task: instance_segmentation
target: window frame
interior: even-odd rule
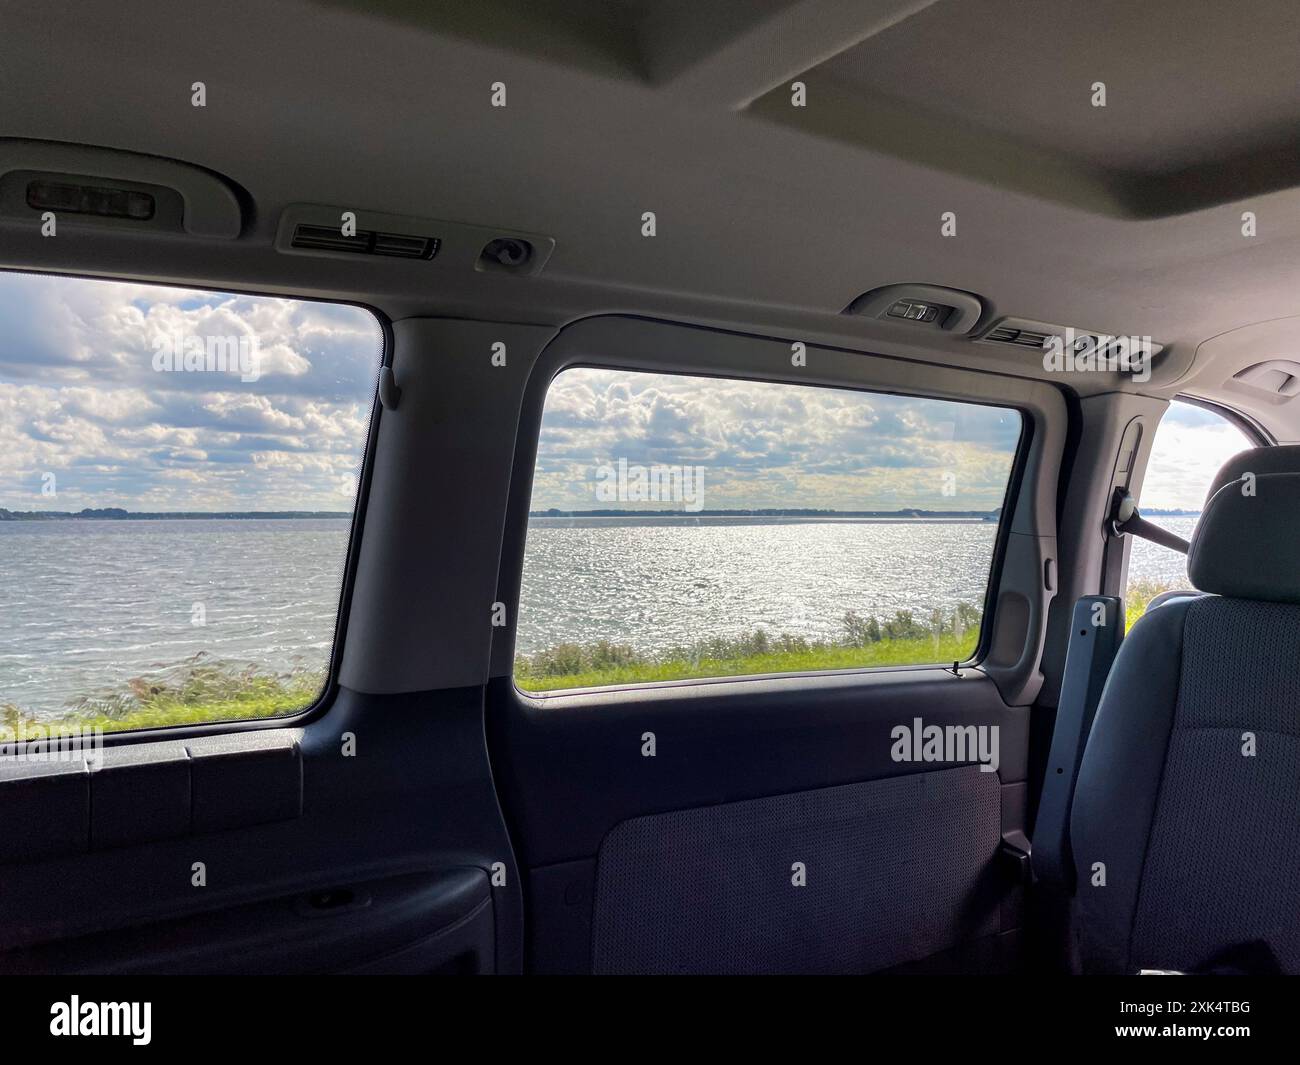
[[[1220,416],[1240,430],[1248,439],[1254,441],[1253,447],[1276,446],[1277,442],[1259,423],[1245,414],[1220,402],[1178,393],[1169,402],[1180,402],[1197,407]],[[1160,423],[1158,421],[1155,432],[1159,433]]]
[[[851,372],[814,372],[790,369],[790,344],[769,337],[629,316],[609,315],[581,320],[555,336],[533,364],[523,395],[498,584],[498,600],[507,604],[514,622],[493,632],[490,682],[503,677],[518,699],[535,706],[618,698],[623,693],[717,685],[788,682],[796,686],[841,678],[850,680],[906,671],[919,676],[952,671],[951,663],[916,664],[694,678],[530,692],[516,685],[514,675],[515,640],[529,510],[545,399],[556,376],[569,369],[586,368],[788,384],[950,401],[1015,411],[1021,418],[1020,438],[1013,458],[992,558],[977,647],[960,668],[978,669],[998,682],[986,668],[998,623],[996,605],[1001,594],[1010,540],[1025,506],[1049,528],[1036,534],[1055,538],[1056,484],[1066,427],[1060,425],[1052,442],[1042,404],[995,394],[991,384],[1015,381],[1024,389],[1048,393],[1060,401],[1062,422],[1067,416],[1063,393],[1057,386],[1031,379],[849,348],[810,337],[805,340],[810,363],[814,354],[844,356]],[[705,348],[696,359],[671,350],[667,355],[601,350],[592,345],[588,334],[602,328],[625,332],[641,325],[674,330],[702,345],[717,343],[752,349],[734,366]],[[1017,664],[999,667],[999,673],[1031,674],[1041,656],[1049,595],[1026,631],[1026,642]],[[934,376],[934,386],[907,388],[888,378],[914,371],[920,365]],[[780,360],[755,359],[759,346],[771,348]],[[631,349],[646,347],[645,339],[627,333]],[[958,383],[984,392],[970,396]],[[1050,475],[1041,470],[1044,460],[1053,463]]]
[[[1141,492],[1145,490],[1155,443],[1164,420],[1174,402],[1184,403],[1217,415],[1239,430],[1254,448],[1276,446],[1277,441],[1258,423],[1245,414],[1219,401],[1178,393],[1164,401],[1165,405],[1158,413],[1150,433],[1150,444],[1142,443]],[[1127,535],[1117,538],[1106,532],[1103,537],[1103,548],[1099,564],[1098,580],[1102,594],[1116,596],[1127,601],[1129,586],[1133,538]],[[1104,528],[1109,530],[1111,504],[1108,498]],[[1115,452],[1111,457],[1112,464],[1118,462],[1122,435]]]
[[[349,525],[340,593],[325,682],[315,701],[293,714],[261,718],[190,723],[106,732],[101,736],[104,747],[280,728],[300,728],[326,713],[339,693],[338,677],[351,603],[374,464],[374,457],[383,406],[379,398],[379,381],[383,368],[392,366],[394,347],[392,321],[380,308],[360,300],[326,298],[277,290],[262,290],[239,287],[216,287],[210,282],[160,281],[149,278],[117,274],[98,274],[61,270],[24,269],[0,267],[0,273],[110,282],[222,294],[293,300],[298,302],[355,307],[371,314],[380,328],[380,357],[374,368],[374,381],[370,396],[370,414],[358,472],[356,496]],[[24,753],[30,740],[19,745]]]

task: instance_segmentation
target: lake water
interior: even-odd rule
[[[932,607],[952,608],[959,600],[981,607],[996,533],[994,523],[840,520],[824,521],[718,518],[640,520],[608,517],[604,519],[534,519],[530,524],[516,648],[526,654],[564,641],[585,642],[606,638],[657,651],[707,635],[737,636],[761,628],[815,638],[839,638],[846,610],[885,618],[904,608],[926,617]]]
[[[130,679],[163,670],[199,653],[282,672],[297,668],[324,669],[329,661],[349,524],[347,520],[240,520],[0,522],[0,700],[39,714],[53,713],[78,696],[121,690]],[[959,601],[982,605],[996,526],[979,522],[698,518],[675,519],[532,519],[518,626],[518,649],[525,654],[558,644],[607,638],[657,650],[710,635],[738,635],[758,628],[816,638],[838,638],[846,610],[883,618],[905,608],[925,619],[933,607],[949,610]],[[1134,550],[1133,575],[1171,581],[1184,577],[1182,557],[1139,541]],[[1165,518],[1162,525],[1188,536],[1193,518]],[[202,604],[205,625],[194,625],[195,604]]]
[[[128,680],[169,667],[201,652],[232,661],[257,663],[275,671],[327,667],[339,598],[350,522],[336,519],[266,520],[87,520],[0,522],[0,701],[37,713],[55,711],[74,697],[123,689]],[[202,606],[204,625],[195,625],[195,604]]]
[[[1144,540],[1134,539],[1129,568],[1129,581],[1151,580],[1167,585],[1175,585],[1185,588],[1191,588],[1186,575],[1186,560],[1184,556]],[[1162,528],[1189,540],[1196,524],[1197,516],[1152,516],[1148,520]]]

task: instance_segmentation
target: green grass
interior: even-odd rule
[[[522,689],[535,692],[684,679],[922,664],[949,664],[969,658],[977,645],[979,610],[961,602],[950,614],[934,611],[926,621],[918,621],[909,611],[900,611],[883,623],[873,618],[863,619],[851,610],[843,619],[844,634],[840,640],[810,640],[786,634],[772,636],[761,629],[736,637],[712,637],[656,653],[641,653],[629,645],[600,641],[589,644],[566,644],[516,660],[515,683]]]
[[[535,692],[686,679],[949,663],[966,660],[975,651],[981,611],[961,602],[950,612],[935,611],[923,620],[904,610],[883,621],[847,612],[842,620],[843,634],[839,640],[812,640],[788,634],[772,635],[761,629],[738,636],[705,638],[654,654],[608,641],[563,644],[516,660],[515,681],[521,689]],[[0,704],[0,744],[47,736],[64,727],[108,732],[189,724],[275,718],[301,712],[317,700],[326,683],[323,670],[296,669],[279,675],[198,655],[165,671],[132,679],[122,690],[87,696],[42,719],[12,704]],[[1171,586],[1138,580],[1129,586],[1125,622],[1130,629],[1153,597]]]
[[[885,622],[861,618],[850,610],[843,620],[845,635],[838,641],[809,641],[786,634],[771,637],[761,629],[738,637],[705,639],[656,654],[643,653],[628,645],[602,641],[589,644],[566,644],[515,660],[515,683],[523,690],[533,692],[686,679],[946,663],[966,660],[975,650],[978,634],[979,610],[961,602],[950,615],[935,611],[927,621],[917,621],[910,612],[899,612]],[[1145,580],[1131,582],[1126,599],[1126,630],[1132,627],[1153,597],[1178,585]]]
[[[1125,596],[1126,620],[1125,632],[1129,631],[1144,612],[1150,601],[1158,595],[1171,590],[1190,587],[1185,581],[1171,583],[1144,579],[1130,581]]]
[[[66,706],[61,713],[41,720],[12,704],[0,705],[0,741],[11,742],[48,734],[67,727],[107,732],[209,722],[271,718],[296,713],[311,705],[324,689],[324,671],[299,669],[279,675],[216,660],[200,654],[168,670],[146,677],[133,678],[123,690],[87,696]]]
[[[817,644],[804,651],[776,652],[743,656],[650,660],[614,667],[540,677],[517,673],[515,679],[519,687],[529,691],[540,691],[695,678],[861,668],[876,666],[947,663],[967,659],[975,647],[972,638],[944,637],[885,641],[869,647],[843,647]]]

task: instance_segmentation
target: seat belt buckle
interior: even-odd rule
[[[998,851],[997,860],[1012,883],[1027,885],[1031,883],[1032,877],[1031,857],[1032,853],[1032,844],[1023,831],[1015,830],[1003,834]]]

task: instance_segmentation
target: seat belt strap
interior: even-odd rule
[[[1071,893],[1074,887],[1073,859],[1069,839],[1069,819],[1078,771],[1102,692],[1123,636],[1122,600],[1115,596],[1083,596],[1075,603],[1063,677],[1044,782],[1033,833],[1031,862],[1035,880]]]
[[[1186,555],[1190,546],[1189,541],[1142,518],[1131,495],[1123,489],[1117,489],[1110,518],[1110,529],[1114,536],[1132,535],[1149,541]]]

